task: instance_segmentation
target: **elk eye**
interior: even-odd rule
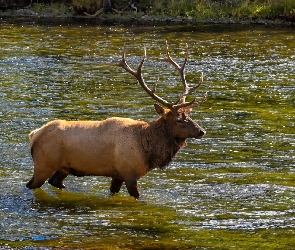
[[[181,118],[177,118],[177,123],[182,123],[182,119]]]

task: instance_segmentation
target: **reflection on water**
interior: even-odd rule
[[[28,20],[22,23],[1,20],[0,55],[0,208],[0,246],[25,247],[106,248],[131,249],[154,248],[170,249],[185,248],[224,248],[235,247],[247,249],[274,249],[279,245],[287,249],[291,248],[295,225],[294,201],[295,197],[294,182],[295,136],[294,129],[295,33],[291,28],[255,26],[173,26],[101,25],[93,21],[52,23]],[[52,119],[99,120],[112,116],[119,116],[150,121],[158,117],[153,110],[153,102],[136,84],[135,80],[121,69],[110,65],[121,59],[122,47],[126,44],[128,61],[135,68],[143,54],[143,46],[147,48],[148,56],[165,56],[164,42],[167,38],[172,56],[181,63],[184,57],[186,42],[190,47],[190,59],[186,69],[188,83],[197,82],[202,71],[206,80],[199,93],[198,99],[208,90],[209,100],[191,115],[208,132],[203,140],[189,140],[189,145],[179,153],[175,162],[165,171],[155,170],[139,181],[143,198],[138,202],[129,197],[125,187],[117,196],[109,197],[109,179],[104,177],[66,178],[68,190],[57,190],[46,184],[39,190],[26,190],[25,183],[31,178],[32,170],[27,134]],[[177,72],[167,65],[147,61],[144,68],[145,78],[152,85],[161,74],[157,93],[173,102],[180,91]]]

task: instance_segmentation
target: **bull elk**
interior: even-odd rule
[[[184,71],[188,58],[188,48],[186,44],[186,55],[182,67],[170,57],[166,41],[166,52],[167,58],[148,58],[148,59],[171,64],[178,71],[183,87],[183,92],[175,103],[171,103],[155,94],[156,83],[151,90],[145,82],[142,73],[142,67],[147,58],[145,48],[143,57],[136,71],[131,68],[126,61],[125,48],[123,50],[122,59],[116,65],[124,69],[135,77],[140,85],[146,92],[150,96],[164,107],[154,103],[155,110],[161,116],[157,120],[150,122],[115,117],[100,121],[72,121],[56,120],[49,122],[40,128],[29,133],[31,152],[34,164],[34,173],[32,179],[25,185],[31,189],[40,188],[46,180],[53,186],[59,188],[65,188],[63,181],[68,175],[81,176],[106,176],[112,178],[110,190],[112,194],[118,193],[124,181],[130,195],[136,198],[140,197],[137,181],[153,168],[165,168],[174,158],[179,149],[185,146],[187,138],[202,138],[205,134],[205,130],[190,118],[189,114],[192,108],[199,106],[207,99],[207,93],[200,102],[196,102],[196,98],[189,102],[184,101],[191,92],[195,92],[203,82],[203,75],[196,87],[189,87],[186,81]]]

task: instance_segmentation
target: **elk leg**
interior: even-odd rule
[[[139,193],[138,184],[137,186],[137,181],[136,179],[132,179],[132,180],[125,181],[126,186],[129,194],[137,199],[138,199],[140,195]]]
[[[59,171],[61,170],[57,171],[49,178],[48,183],[57,188],[65,188],[65,185],[63,183],[64,179],[69,175],[63,171]]]
[[[26,185],[27,188],[31,189],[40,188],[45,182],[54,172],[55,171],[51,169],[47,169],[47,171],[39,171],[35,168],[33,177],[32,178]]]
[[[123,184],[123,180],[119,178],[112,178],[110,190],[111,194],[114,194],[119,192],[122,185]]]

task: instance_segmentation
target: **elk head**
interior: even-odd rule
[[[146,54],[146,50],[144,47],[144,56],[141,61],[136,71],[131,68],[126,62],[125,47],[124,47],[121,61],[116,65],[121,67],[131,74],[135,77],[142,88],[155,100],[167,108],[164,108],[157,104],[155,104],[155,108],[157,113],[161,115],[163,119],[165,119],[167,123],[171,129],[172,134],[177,138],[181,139],[192,138],[200,138],[206,133],[204,129],[200,127],[197,123],[192,120],[189,115],[192,109],[201,105],[206,101],[207,97],[207,92],[203,98],[200,102],[196,102],[196,96],[192,101],[188,102],[185,101],[186,97],[192,92],[196,92],[196,91],[200,86],[203,82],[203,73],[201,76],[198,84],[193,87],[189,87],[186,81],[185,76],[184,70],[187,63],[188,57],[188,46],[186,43],[186,55],[182,67],[171,58],[169,53],[167,41],[166,42],[166,52],[167,58],[159,58],[153,57],[147,58]],[[177,101],[173,103],[167,101],[155,94],[157,83],[157,81],[151,90],[144,81],[142,74],[142,68],[144,63],[146,59],[157,61],[170,63],[178,72],[182,83],[183,89],[183,93],[181,93]]]

